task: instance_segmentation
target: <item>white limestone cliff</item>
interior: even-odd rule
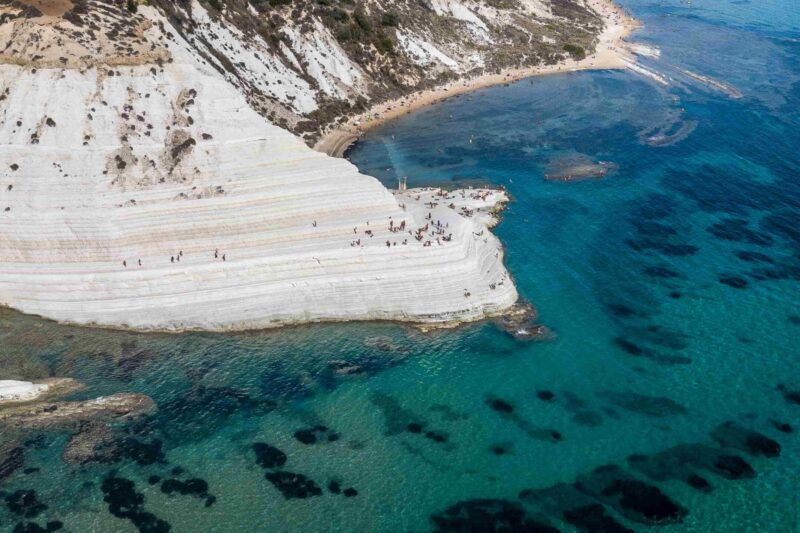
[[[0,70],[0,304],[64,322],[146,330],[237,330],[316,321],[377,319],[429,322],[474,320],[506,311],[518,297],[503,265],[502,246],[478,218],[459,216],[459,208],[427,207],[407,195],[400,201],[374,178],[360,174],[352,164],[311,150],[298,137],[268,122],[248,105],[245,97],[174,32],[162,39],[158,23],[142,29],[154,44],[140,64],[33,67],[5,62]],[[142,6],[139,16],[163,23],[157,10]],[[446,224],[446,233],[434,234],[436,220]],[[467,209],[474,209],[476,200],[470,196]],[[150,56],[170,59],[151,63]],[[492,194],[485,203],[499,200]]]

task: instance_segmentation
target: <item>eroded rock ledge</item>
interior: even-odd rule
[[[41,429],[70,427],[88,420],[95,422],[108,420],[123,417],[135,416],[149,412],[155,407],[155,403],[146,395],[135,393],[120,393],[112,395],[83,401],[43,402],[14,406],[6,406],[0,409],[0,425],[14,428]]]

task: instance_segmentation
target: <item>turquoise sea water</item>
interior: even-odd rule
[[[0,314],[0,378],[71,376],[88,384],[74,400],[123,391],[145,392],[158,403],[158,412],[136,423],[114,427],[121,449],[113,464],[68,465],[61,459],[70,431],[0,433],[0,454],[15,446],[24,451],[24,464],[0,482],[0,531],[60,520],[64,531],[155,531],[325,531],[425,531],[430,529],[532,531],[547,524],[562,531],[800,531],[800,394],[800,290],[800,6],[794,1],[753,2],[710,0],[686,3],[633,0],[624,3],[646,25],[633,39],[659,47],[662,56],[642,63],[672,80],[666,88],[631,72],[585,72],[538,78],[462,96],[405,117],[369,133],[348,155],[358,167],[393,186],[400,175],[414,185],[477,181],[506,186],[514,198],[496,231],[507,247],[507,263],[524,298],[534,303],[555,340],[523,344],[489,323],[427,334],[393,324],[324,325],[237,335],[148,335],[70,328],[8,312]],[[617,169],[605,179],[570,183],[546,182],[543,175],[573,161],[609,161]],[[203,479],[208,485],[202,496],[169,491],[167,480]],[[686,70],[734,86],[743,96],[736,99],[685,74]],[[305,475],[307,492],[277,489],[286,472]],[[47,508],[13,505],[27,489]],[[357,495],[335,494],[331,481]]]

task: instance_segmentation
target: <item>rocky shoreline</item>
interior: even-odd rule
[[[631,45],[624,41],[641,24],[611,0],[590,0],[587,4],[603,21],[604,26],[598,37],[594,52],[582,58],[567,57],[558,62],[521,68],[504,68],[474,76],[458,76],[445,84],[374,104],[368,110],[326,128],[314,145],[314,149],[333,157],[344,157],[347,151],[366,131],[399,117],[449,98],[484,88],[514,82],[530,77],[584,70],[619,69],[631,68],[635,60],[630,49]]]
[[[4,426],[13,428],[36,429],[66,428],[90,420],[94,422],[135,416],[149,412],[155,408],[155,403],[148,396],[135,393],[118,393],[108,396],[99,397],[92,400],[51,402],[47,401],[37,402],[29,404],[3,407],[0,411],[0,427]]]

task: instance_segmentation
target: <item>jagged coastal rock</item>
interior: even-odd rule
[[[85,421],[107,421],[119,418],[136,416],[150,412],[156,407],[154,401],[146,395],[135,393],[119,393],[84,401],[40,402],[15,406],[7,406],[0,410],[0,427],[23,428],[36,428],[41,429],[70,427]]]
[[[323,23],[331,22],[316,7],[285,22],[278,43],[265,41],[261,27],[244,27],[243,8],[252,19],[275,25],[286,9],[256,4],[178,2],[136,6],[136,2],[80,0],[73,3],[5,2],[0,24],[0,132],[0,305],[70,323],[148,330],[237,330],[315,321],[383,319],[422,322],[467,321],[500,314],[515,303],[518,294],[504,266],[502,245],[488,230],[492,216],[467,216],[472,211],[494,211],[502,195],[491,193],[477,199],[467,190],[448,207],[409,191],[396,195],[346,161],[319,154],[287,129],[316,131],[329,122],[320,109],[358,109],[357,103],[380,94],[389,82],[372,68],[394,64],[397,77],[389,92],[408,91],[431,71],[443,75],[466,71],[469,61],[486,66],[493,54],[482,46],[456,60],[418,37],[427,22],[418,17],[388,21],[379,31],[404,53],[381,55],[379,38],[367,31],[381,15],[371,3],[345,13],[366,35],[370,56],[358,63],[355,44]],[[436,17],[455,20],[469,31],[469,42],[498,43],[498,28],[511,28],[499,9],[450,1],[431,4]],[[566,27],[567,15],[554,13],[554,4],[524,3],[513,16],[556,18],[555,29]],[[603,26],[598,14],[577,1],[586,26],[587,48]],[[566,52],[548,46],[569,36],[538,36],[550,55],[531,55],[525,61],[559,61]]]

